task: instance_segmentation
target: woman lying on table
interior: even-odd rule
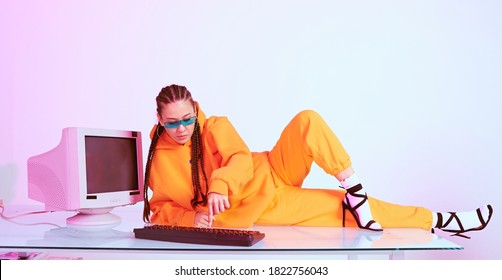
[[[162,89],[156,98],[158,122],[151,131],[151,141],[145,173],[145,199],[144,220],[158,224],[203,227],[247,228],[254,224],[263,225],[340,226],[356,227],[373,231],[380,231],[387,227],[416,227],[428,230],[435,228],[461,236],[466,232],[484,229],[492,217],[493,208],[489,205],[467,212],[434,212],[423,207],[398,205],[367,196],[354,170],[349,156],[337,137],[320,115],[313,111],[307,110],[298,113],[285,128],[272,150],[263,152],[251,152],[232,125],[226,117],[207,117],[185,86],[171,85]],[[302,183],[309,173],[313,161],[326,172],[335,177],[343,189],[302,189]],[[148,199],[148,188],[152,189],[153,197]]]

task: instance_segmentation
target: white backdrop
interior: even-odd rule
[[[138,130],[143,132],[145,155],[149,144],[148,134],[155,121],[155,97],[162,87],[174,83],[186,85],[208,115],[227,115],[253,151],[271,150],[285,124],[301,109],[313,109],[323,115],[345,145],[368,193],[374,197],[401,204],[419,205],[442,211],[464,211],[490,202],[498,212],[501,200],[502,132],[502,26],[500,1],[371,1],[103,1],[49,1],[0,1],[0,142],[0,195],[6,204],[32,204],[27,197],[26,160],[30,156],[44,152],[58,145],[62,128],[72,126]],[[496,234],[502,227],[496,214],[487,230],[474,234],[471,240],[457,238],[451,239],[466,248],[462,251],[436,251],[411,254],[417,258],[462,259],[500,259],[502,255]],[[316,168],[305,183],[306,187],[337,187],[336,181]]]

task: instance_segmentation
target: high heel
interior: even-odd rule
[[[488,217],[486,221],[485,221],[480,208],[476,209],[476,213],[478,218],[481,225],[477,227],[473,228],[465,229],[461,221],[456,212],[448,212],[449,217],[443,225],[443,215],[438,212],[438,220],[435,228],[441,229],[443,231],[453,233],[451,236],[457,236],[466,238],[470,240],[470,237],[463,234],[470,231],[478,231],[484,229],[487,225],[491,219],[493,213],[493,209],[491,205],[487,205],[488,211]],[[454,219],[460,229],[443,229],[450,224]]]
[[[358,214],[356,210],[368,200],[366,193],[362,194],[356,193],[362,189],[362,184],[358,184],[350,188],[346,189],[345,199],[342,202],[342,206],[343,210],[342,215],[342,219],[343,227],[345,227],[345,211],[348,210],[353,216],[359,228],[374,231],[383,231],[383,228],[370,228],[377,221],[373,220],[368,221],[365,226],[362,225]],[[353,207],[350,203],[350,201],[347,197],[347,195],[351,195],[354,197],[358,197],[363,199]]]

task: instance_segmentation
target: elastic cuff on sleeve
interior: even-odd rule
[[[208,192],[215,192],[223,195],[228,196],[228,187],[226,183],[220,180],[215,180],[210,183],[209,190]]]
[[[196,211],[188,211],[186,212],[185,212],[182,218],[181,222],[181,226],[186,226],[190,227],[194,226],[195,222],[195,217]]]

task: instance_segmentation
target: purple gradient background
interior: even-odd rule
[[[227,115],[253,151],[269,150],[290,118],[301,109],[314,109],[322,114],[344,143],[369,194],[391,202],[423,206],[439,211],[464,211],[490,202],[496,210],[501,209],[502,125],[502,2],[495,1],[308,1],[250,1],[0,1],[0,195],[6,204],[26,204],[37,203],[27,198],[26,161],[29,156],[44,152],[56,146],[63,127],[72,126],[139,130],[144,133],[144,151],[149,147],[147,136],[155,120],[154,99],[161,87],[173,83],[186,84],[208,115]],[[496,212],[490,225],[484,232],[474,233],[472,240],[451,239],[466,248],[462,251],[411,252],[406,257],[420,259],[502,259],[501,246],[496,235],[502,228]],[[306,187],[337,187],[335,181],[315,168],[306,183]]]

